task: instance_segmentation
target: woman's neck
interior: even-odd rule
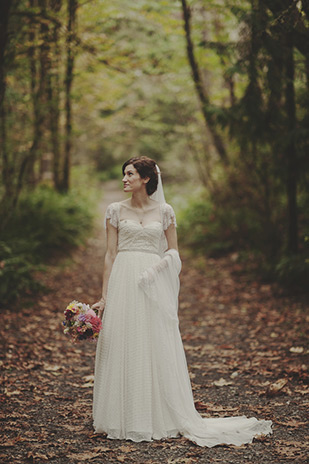
[[[139,191],[141,192],[136,192],[132,194],[131,201],[131,206],[137,208],[141,208],[141,209],[147,206],[151,203],[151,201],[146,191]]]

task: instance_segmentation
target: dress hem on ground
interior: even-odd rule
[[[129,440],[135,442],[149,442],[158,441],[164,439],[184,437],[199,446],[211,448],[217,446],[240,446],[244,444],[252,443],[255,438],[272,434],[272,421],[262,420],[258,420],[255,418],[248,418],[245,416],[239,416],[234,418],[222,418],[227,420],[234,419],[243,419],[251,422],[252,427],[247,429],[245,432],[239,433],[234,429],[233,431],[225,432],[220,431],[220,438],[214,436],[214,433],[209,432],[210,436],[206,438],[202,436],[200,437],[192,435],[187,430],[180,431],[176,429],[168,431],[164,433],[156,432],[150,433],[145,433],[140,431],[122,432],[118,430],[109,430],[111,429],[101,430],[99,426],[94,432],[98,434],[102,433],[107,434],[107,439]],[[218,420],[220,421],[220,418],[212,419],[202,418],[203,422],[208,420],[211,422]],[[224,440],[221,433],[226,434],[225,439]]]

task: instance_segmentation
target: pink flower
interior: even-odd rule
[[[93,332],[95,333],[99,333],[102,327],[102,323],[101,319],[97,316],[96,315],[92,316],[93,315],[89,316],[87,314],[87,321],[91,323]]]
[[[98,317],[97,316],[93,309],[91,309],[91,308],[87,310],[86,316],[90,315],[94,317]]]

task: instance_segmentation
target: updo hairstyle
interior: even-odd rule
[[[132,164],[139,174],[142,179],[149,177],[149,181],[146,184],[146,190],[148,195],[152,195],[157,189],[158,181],[158,175],[155,161],[145,156],[139,157],[133,157],[128,160],[123,164],[122,169],[123,175],[125,175],[125,169],[128,165]]]

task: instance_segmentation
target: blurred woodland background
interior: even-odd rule
[[[157,160],[161,167],[169,201],[176,209],[182,250],[188,250],[201,256],[213,256],[232,253],[263,278],[288,286],[304,288],[309,280],[308,226],[309,173],[309,0],[112,0],[2,0],[0,6],[0,129],[1,136],[0,227],[0,304],[7,304],[20,295],[38,290],[41,284],[34,277],[43,264],[81,243],[89,234],[104,181],[121,178],[121,164],[132,155],[147,155]]]

